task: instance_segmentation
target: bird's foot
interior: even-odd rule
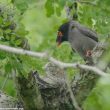
[[[91,50],[87,50],[86,53],[86,57],[91,57],[92,55],[92,51]]]

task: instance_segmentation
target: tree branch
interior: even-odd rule
[[[25,55],[32,56],[33,57],[46,58],[51,62],[57,65],[62,68],[79,68],[87,70],[92,71],[101,76],[108,76],[108,74],[102,71],[96,67],[95,66],[91,66],[75,63],[65,63],[57,60],[52,57],[49,56],[48,53],[44,52],[40,53],[42,52],[35,52],[22,49],[11,47],[5,45],[1,45],[0,43],[0,50],[1,50],[12,53],[16,54]]]
[[[75,68],[79,68],[92,71],[101,76],[108,76],[108,74],[102,71],[96,67],[94,66],[90,66],[76,63],[64,63],[55,59],[51,57],[48,59],[53,63],[61,67],[62,68],[68,68],[72,67]]]
[[[11,47],[5,45],[1,45],[0,43],[0,50],[2,50],[8,52],[17,54],[22,55],[26,55],[30,56],[43,58],[47,56],[47,54],[46,53],[34,52],[22,49]]]
[[[20,104],[19,104],[18,100],[13,97],[12,97],[8,95],[5,94],[7,93],[3,93],[0,89],[0,110],[10,110],[14,109],[12,110],[16,109],[16,110],[20,109],[24,110],[22,109],[22,105]],[[19,109],[18,107],[19,105]]]

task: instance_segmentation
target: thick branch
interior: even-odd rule
[[[0,106],[1,110],[6,110],[10,109],[11,110],[15,108],[17,109],[19,108],[17,107],[22,108],[22,106],[18,101],[18,100],[12,97],[7,95],[0,90]]]

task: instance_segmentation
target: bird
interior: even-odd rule
[[[94,47],[98,44],[98,37],[96,32],[90,29],[76,21],[72,20],[70,21],[69,21],[61,25],[58,29],[56,41],[58,46],[62,44],[65,41],[69,42],[71,46],[72,50],[73,50],[81,56],[84,60],[85,61],[92,64],[93,63],[92,56],[92,51]]]

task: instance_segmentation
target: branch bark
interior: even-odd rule
[[[6,108],[8,108],[9,109],[10,107],[10,109],[11,110],[11,108],[17,108],[18,108],[18,106],[21,108],[22,108],[21,105],[18,105],[18,102],[16,99],[8,95],[7,95],[1,91],[0,92],[0,108],[3,108],[1,109],[5,108],[7,110]]]

